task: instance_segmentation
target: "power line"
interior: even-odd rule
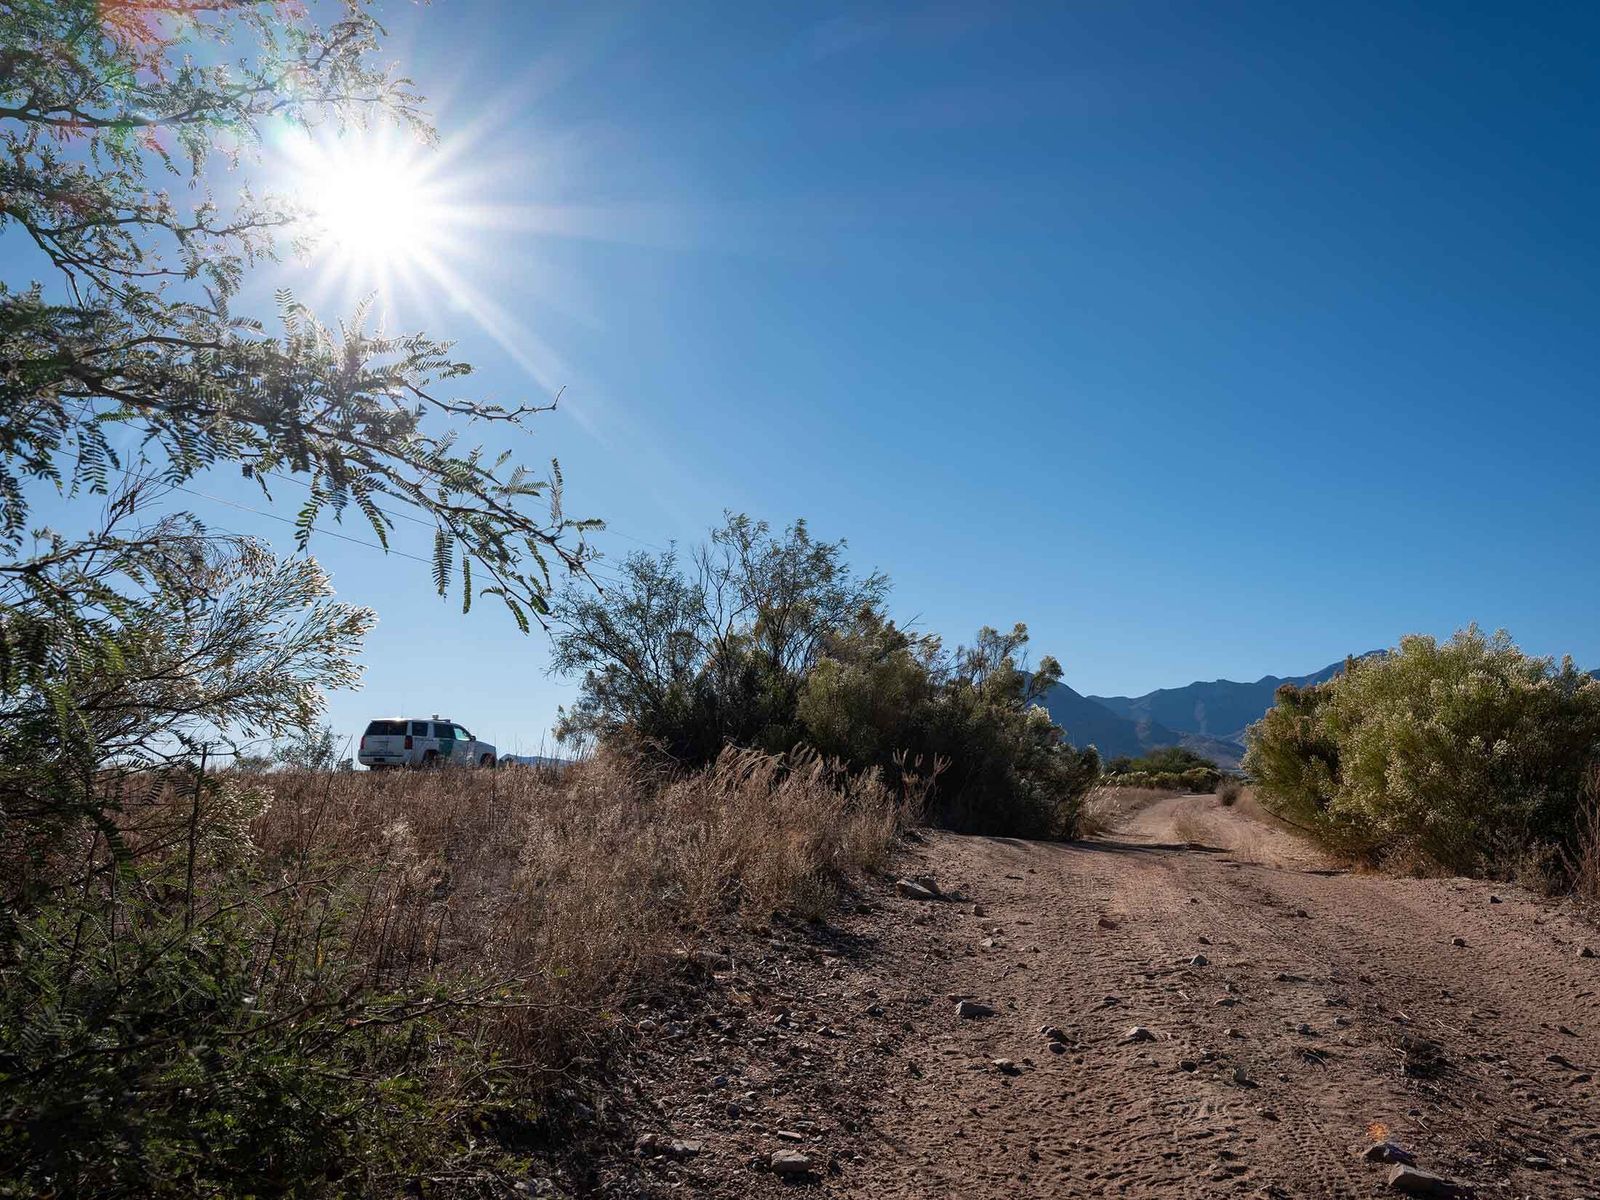
[[[281,515],[213,495],[179,484],[170,484],[173,489],[202,499],[296,527],[295,521]],[[310,531],[396,556],[431,565],[432,559],[420,556],[375,542],[369,541],[323,527],[309,526]]]

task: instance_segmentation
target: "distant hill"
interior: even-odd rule
[[[1287,682],[1300,687],[1323,682],[1342,672],[1345,663],[1341,660],[1310,674],[1296,677],[1266,676],[1249,684],[1227,680],[1199,681],[1177,688],[1160,689],[1138,697],[1086,697],[1116,714],[1130,720],[1154,722],[1183,733],[1235,740],[1273,705],[1277,689]]]
[[[1300,686],[1323,682],[1343,671],[1343,660],[1310,674],[1293,677],[1267,676],[1250,683],[1223,680],[1194,682],[1184,687],[1162,689],[1137,697],[1085,696],[1060,683],[1042,698],[1042,703],[1075,745],[1095,744],[1104,759],[1127,755],[1135,757],[1154,749],[1181,745],[1213,759],[1226,768],[1237,768],[1244,753],[1244,731],[1272,707],[1277,689],[1287,682]]]
[[[1065,731],[1069,740],[1076,746],[1095,745],[1104,759],[1125,755],[1137,757],[1149,749],[1180,744],[1183,738],[1180,732],[1155,723],[1136,721],[1112,711],[1105,706],[1080,694],[1065,684],[1057,683],[1040,700],[1050,715],[1051,719]]]

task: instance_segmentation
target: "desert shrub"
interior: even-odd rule
[[[679,766],[705,765],[731,745],[782,754],[810,747],[856,771],[877,770],[894,787],[928,780],[926,818],[961,830],[1035,837],[1073,837],[1083,797],[1098,775],[1098,757],[1072,747],[1035,701],[1060,677],[1060,666],[1046,656],[1033,672],[1026,668],[1027,628],[981,630],[971,646],[946,653],[938,638],[901,630],[881,612],[889,583],[880,575],[856,576],[843,559],[843,542],[817,542],[802,521],[777,536],[764,524],[732,515],[684,565],[676,553],[631,556],[622,566],[622,582],[603,595],[568,587],[554,604],[556,670],[581,677],[579,700],[560,722],[561,735],[637,746]]]
[[[1523,655],[1503,631],[1487,637],[1473,626],[1443,644],[1422,636],[1407,637],[1389,654],[1364,661],[1341,677],[1311,689],[1280,691],[1277,706],[1251,730],[1246,766],[1270,808],[1316,831],[1325,841],[1355,856],[1409,861],[1460,872],[1505,873],[1530,853],[1574,846],[1583,781],[1600,745],[1600,683],[1565,662]]]
[[[825,640],[881,601],[888,585],[883,575],[856,576],[844,559],[845,543],[817,541],[802,520],[776,535],[767,524],[729,513],[707,542],[684,558],[675,551],[631,555],[619,565],[620,583],[601,594],[573,581],[554,600],[553,670],[581,678],[579,699],[561,715],[556,733],[565,740],[626,737],[681,765],[700,766],[715,760],[727,744],[785,752],[800,740],[794,712],[800,683],[819,658]]]
[[[1105,782],[1110,786],[1186,792],[1212,792],[1224,775],[1215,762],[1183,747],[1166,747],[1151,751],[1137,759],[1123,755],[1109,761],[1105,769]]]
[[[823,655],[801,686],[796,715],[808,745],[897,779],[907,770],[934,773],[923,818],[957,830],[1042,838],[1077,836],[1083,801],[1099,772],[1095,751],[1075,749],[1034,700],[1061,676],[1059,666],[1047,655],[1032,673],[1022,665],[1028,632],[1020,624],[1004,634],[989,628],[981,630],[972,645],[947,656],[935,638],[912,636],[870,610],[859,614],[851,628],[827,640]]]
[[[1214,790],[1220,804],[1227,807],[1232,807],[1239,801],[1243,788],[1243,783],[1239,778],[1232,776],[1225,776],[1219,780]]]
[[[1103,781],[1109,786],[1148,789],[1167,792],[1212,792],[1222,777],[1221,772],[1213,767],[1192,767],[1183,771],[1154,771],[1132,770],[1105,776]]]

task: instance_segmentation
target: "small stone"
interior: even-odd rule
[[[931,901],[937,899],[937,893],[928,889],[919,883],[908,879],[898,879],[895,885],[896,891],[900,896],[921,901]]]
[[[991,1006],[974,1000],[961,1000],[957,1006],[957,1014],[960,1019],[982,1019],[994,1016],[997,1011]]]
[[[1296,908],[1293,915],[1297,918],[1309,918],[1309,914],[1304,908]]]
[[[1234,1084],[1241,1087],[1252,1088],[1259,1086],[1256,1081],[1250,1078],[1245,1070],[1242,1066],[1234,1067],[1231,1077]]]
[[[1296,1026],[1296,1032],[1302,1036],[1315,1036],[1316,1032],[1314,1028],[1310,1024],[1302,1022]]]
[[[1203,935],[1197,937],[1197,944],[1208,946],[1212,944],[1209,938]]]
[[[1209,966],[1209,959],[1203,954],[1196,953],[1189,961],[1189,965],[1198,967]]]
[[[1523,1159],[1525,1165],[1533,1169],[1548,1169],[1551,1165],[1551,1160],[1544,1156],[1535,1154],[1530,1154]]]
[[[999,1058],[992,1060],[991,1065],[1002,1074],[1014,1076],[1020,1074],[1020,1069],[1014,1061],[1006,1058]]]
[[[773,1154],[770,1161],[771,1170],[777,1174],[793,1176],[805,1174],[811,1170],[812,1162],[809,1156],[801,1152],[792,1150],[780,1150]]]
[[[1117,928],[1117,923],[1109,917],[1102,916],[1098,919],[1097,924],[1099,928],[1107,930],[1112,930]]]
[[[1051,1053],[1062,1054],[1066,1052],[1067,1048],[1062,1042],[1049,1042],[1049,1049]]]
[[[1057,1027],[1047,1025],[1040,1028],[1040,1034],[1051,1042],[1056,1044],[1065,1043],[1068,1039],[1067,1034],[1062,1030]]]
[[[1597,954],[1590,946],[1586,945],[1579,950],[1579,957],[1586,958],[1594,958]]]
[[[1488,899],[1489,904],[1498,904],[1502,903],[1501,898],[1497,895],[1491,894]]]
[[[702,1152],[703,1144],[695,1140],[672,1140],[667,1147],[667,1152],[672,1158],[683,1159],[697,1156]]]
[[[803,1136],[800,1132],[789,1130],[780,1129],[775,1131],[774,1136],[780,1139],[788,1141],[797,1142],[803,1141]]]
[[[1397,1164],[1414,1165],[1415,1161],[1414,1155],[1395,1143],[1383,1140],[1368,1147],[1358,1155],[1364,1161]]]
[[[1199,1064],[1194,1060],[1190,1059],[1180,1060],[1178,1065],[1180,1070],[1184,1072],[1191,1073],[1197,1071]]]
[[[1471,1197],[1474,1193],[1470,1186],[1408,1165],[1396,1165],[1386,1176],[1386,1184],[1392,1190],[1413,1196],[1455,1198]]]
[[[1121,1040],[1119,1044],[1124,1044],[1157,1041],[1157,1035],[1146,1027],[1135,1025],[1129,1029]]]
[[[1351,1019],[1343,1015],[1339,1015],[1334,1018],[1335,1025],[1341,1027],[1350,1027],[1352,1023]]]
[[[1457,936],[1452,939],[1452,945],[1459,948],[1466,947],[1467,943],[1464,937]]]
[[[987,915],[986,909],[980,904],[973,904],[971,914],[975,917],[982,918]]]
[[[1230,1038],[1241,1038],[1244,1036],[1241,1031],[1233,1027],[1226,1027],[1223,1031],[1224,1036]]]

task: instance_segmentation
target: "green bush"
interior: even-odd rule
[[[1129,770],[1103,776],[1103,782],[1109,786],[1139,788],[1177,792],[1208,793],[1214,791],[1222,775],[1216,767],[1192,767],[1183,771]]]
[[[925,819],[961,831],[1041,838],[1076,837],[1083,800],[1100,772],[1094,749],[1076,750],[1034,700],[1061,676],[1059,666],[1047,655],[1032,674],[1019,665],[1028,639],[1024,625],[1003,634],[991,628],[981,629],[972,646],[944,656],[936,639],[912,637],[874,612],[863,612],[849,631],[830,639],[824,655],[801,686],[796,714],[809,745],[860,767],[875,766],[892,775],[906,770],[936,773]]]
[[[802,520],[780,533],[743,515],[732,515],[685,561],[675,552],[632,555],[620,565],[621,581],[602,595],[574,585],[562,591],[553,608],[556,671],[581,678],[578,700],[558,725],[561,737],[633,743],[683,768],[709,764],[729,745],[782,754],[806,745],[856,771],[876,768],[896,787],[915,781],[928,802],[926,818],[961,830],[1035,837],[1074,836],[1081,802],[1100,771],[1096,754],[1075,749],[1035,702],[1060,676],[1060,666],[1047,656],[1032,673],[1025,667],[1026,626],[981,630],[972,645],[948,654],[936,637],[902,631],[881,612],[889,582],[878,573],[857,577],[844,559],[844,542],[816,542]]]
[[[1215,762],[1183,747],[1166,747],[1151,751],[1139,758],[1121,756],[1110,761],[1106,767],[1104,782],[1111,786],[1136,787],[1160,790],[1210,793],[1224,776]]]
[[[1524,655],[1503,631],[1486,638],[1474,625],[1441,645],[1431,637],[1407,636],[1393,652],[1352,665],[1343,676],[1314,688],[1280,690],[1277,705],[1250,732],[1245,766],[1270,808],[1314,830],[1322,839],[1357,858],[1406,860],[1466,873],[1505,874],[1528,854],[1554,855],[1571,847],[1583,780],[1600,747],[1600,684],[1567,662]]]
[[[11,933],[0,998],[0,1089],[7,1111],[0,1123],[0,1156],[7,1185],[27,1195],[136,1195],[156,1197],[336,1194],[335,1180],[398,1181],[410,1166],[441,1155],[447,1120],[434,1119],[420,1079],[428,1073],[423,1050],[439,1031],[399,1020],[408,1002],[348,993],[339,980],[304,961],[293,976],[262,976],[260,943],[246,905],[187,932],[175,917],[140,904],[123,910],[140,931],[100,941],[85,914],[50,908]]]

